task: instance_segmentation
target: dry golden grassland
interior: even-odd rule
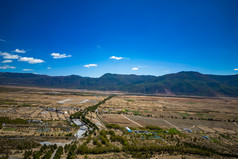
[[[203,99],[190,98],[166,97],[140,96],[118,96],[111,99],[105,103],[102,107],[103,107],[102,111],[105,113],[109,112],[110,113],[117,113],[121,111],[127,114],[132,114],[137,115],[157,117],[180,118],[210,119],[217,120],[225,121],[232,120],[238,120],[238,98],[221,98],[217,99],[213,98]]]
[[[211,98],[204,99],[190,98],[144,96],[118,96],[109,100],[101,106],[99,111],[100,113],[99,117],[106,123],[117,124],[122,126],[135,127],[138,129],[142,129],[149,125],[157,126],[165,129],[174,128],[185,134],[187,134],[193,139],[195,138],[204,145],[211,145],[214,147],[222,149],[227,148],[237,151],[238,149],[238,127],[237,123],[238,119],[238,100],[235,98],[221,98],[217,99]],[[208,136],[211,140],[206,140],[203,136]],[[189,128],[192,132],[183,131]],[[125,118],[131,119],[129,121]],[[121,115],[122,113],[126,118]]]

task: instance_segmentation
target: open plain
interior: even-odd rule
[[[1,86],[0,93],[0,114],[1,120],[0,139],[5,144],[1,144],[2,156],[8,155],[17,158],[21,158],[28,153],[24,148],[8,145],[7,142],[14,143],[15,141],[24,140],[25,144],[29,144],[33,154],[41,150],[39,143],[55,144],[59,146],[63,146],[66,150],[62,153],[61,158],[67,158],[69,155],[67,150],[67,146],[71,146],[78,145],[77,152],[75,149],[75,157],[80,158],[85,157],[85,151],[88,158],[100,158],[106,155],[110,157],[127,158],[141,158],[142,154],[137,154],[129,153],[126,148],[131,145],[140,143],[139,145],[149,144],[154,144],[162,146],[168,145],[172,146],[184,143],[189,143],[205,147],[209,149],[216,149],[218,156],[209,156],[212,158],[217,158],[221,152],[234,155],[238,153],[238,127],[237,123],[238,117],[238,98],[215,98],[174,96],[170,97],[158,96],[129,95],[121,93],[110,92],[114,96],[110,96],[109,92],[90,91],[36,88],[32,87],[21,87]],[[162,154],[154,152],[152,156],[148,156],[145,158],[168,158],[168,151]],[[95,152],[97,148],[103,148],[107,149],[110,147],[114,149],[103,155]],[[199,155],[186,154],[187,150],[184,155],[173,156],[176,158],[187,157],[192,158],[199,158]],[[84,142],[90,150],[81,151]],[[75,118],[85,122],[74,124],[73,119]],[[129,135],[125,127],[129,127],[132,131]],[[80,134],[79,138],[74,134]]]

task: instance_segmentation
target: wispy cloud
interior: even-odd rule
[[[21,58],[17,61],[22,61],[27,62],[31,64],[34,64],[46,62],[40,59],[36,59],[32,57],[19,57]]]
[[[3,70],[8,69],[16,69],[16,67],[7,65],[3,66],[0,66],[0,69],[5,69]]]
[[[146,68],[148,66],[136,66],[139,68]]]
[[[97,48],[99,49],[103,48],[99,45],[97,45]]]
[[[47,69],[51,69],[51,67],[47,67]]]
[[[59,53],[52,53],[51,55],[54,59],[58,59],[63,58],[72,57],[72,55],[61,54]]]
[[[167,74],[171,72],[170,70],[166,70],[165,73]]]
[[[138,67],[134,67],[134,68],[131,69],[133,70],[139,70],[139,68]]]
[[[121,60],[125,58],[121,57],[111,56],[110,59]]]
[[[238,71],[238,68],[235,68],[234,71]]]
[[[97,67],[99,65],[95,64],[88,64],[86,65],[83,66],[89,68],[92,67]]]
[[[24,49],[20,50],[21,49],[17,49],[11,52],[22,53],[26,53],[26,51]]]
[[[6,42],[6,40],[2,39],[0,39],[0,42]]]
[[[34,71],[34,69],[23,69],[23,71]]]
[[[11,63],[13,61],[11,60],[6,60],[2,61],[2,63]]]
[[[20,57],[17,55],[13,55],[6,52],[2,53],[0,51],[0,55],[3,56],[4,59],[18,59]]]

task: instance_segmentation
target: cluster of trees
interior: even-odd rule
[[[77,145],[75,143],[72,145],[68,145],[66,144],[64,148],[65,153],[67,154],[68,152],[67,159],[75,159],[76,157]]]
[[[54,150],[53,152],[50,148],[50,150],[48,150],[45,154],[42,159],[50,159],[52,154],[53,154]]]
[[[70,119],[81,119],[84,115],[85,114],[81,111],[79,111],[75,113],[70,115]]]
[[[163,129],[157,126],[152,125],[148,125],[147,124],[146,129],[153,130],[161,130]]]
[[[1,156],[0,159],[8,159],[10,157],[7,155],[3,156]]]
[[[122,136],[116,135],[112,136],[110,137],[112,138],[110,138],[112,142],[116,142],[117,141],[121,143],[121,144],[125,146],[128,145],[128,141]]]
[[[121,129],[121,127],[117,124],[110,124],[109,123],[105,124],[106,127],[110,129]]]
[[[139,158],[148,158],[152,157],[155,153],[160,154],[168,154],[166,153],[172,154],[176,153],[177,154],[193,154],[209,156],[213,154],[209,151],[201,149],[188,147],[182,146],[163,146],[155,144],[150,144],[144,145],[146,144],[140,145],[136,144],[132,144],[130,145],[123,146],[123,151],[132,155],[132,157]]]
[[[168,130],[168,134],[172,134],[170,135],[177,134],[181,134],[181,132],[180,132],[175,128],[171,128]]]
[[[55,150],[56,148],[57,150],[57,146],[56,144],[47,146],[47,145],[44,144],[40,149],[39,151],[35,151],[33,154],[33,159],[40,159],[43,154],[45,155],[41,158],[44,159],[50,159],[52,155]]]
[[[77,146],[78,145],[74,144],[73,145],[69,147],[69,151],[68,154],[67,159],[75,159],[76,158],[76,154]]]
[[[80,111],[70,115],[70,118],[73,119],[81,119],[86,117],[84,116],[86,116],[88,112],[93,112],[102,104],[103,104],[108,100],[115,96],[116,95],[111,95],[109,96],[103,100],[96,104],[92,106],[88,107],[85,109],[83,110],[85,111]]]
[[[80,155],[89,154],[89,148],[88,148],[86,143],[83,143],[83,144],[79,146],[77,150],[77,154],[82,154]]]
[[[30,157],[32,154],[32,150],[27,150],[29,151],[26,150],[24,154],[24,159],[30,159]]]
[[[90,148],[86,146],[88,145],[85,144],[83,144],[79,146],[77,150],[77,153],[82,155],[87,154],[102,154],[112,152],[121,152],[121,149],[113,145],[105,146],[98,147],[98,146],[94,148]]]
[[[85,155],[90,154],[102,154],[112,152],[124,152],[130,154],[135,158],[150,158],[156,154],[193,154],[205,156],[211,156],[216,155],[232,157],[238,157],[238,155],[222,153],[212,149],[202,146],[196,145],[192,143],[183,142],[179,142],[175,145],[159,145],[155,143],[150,143],[146,142],[146,144],[138,140],[130,140],[130,141],[122,136],[116,135],[112,129],[108,131],[104,130],[99,131],[96,137],[92,137],[92,135],[89,135],[86,140],[83,144],[77,146],[76,142],[72,144],[64,146],[64,150],[67,155],[67,159],[75,159],[77,156],[77,154]],[[54,151],[57,147],[56,145],[50,146],[43,145],[39,151],[32,153],[32,151],[25,151],[24,158],[29,159],[33,153],[33,159],[37,159],[41,158],[45,159],[49,159]],[[63,148],[61,145],[56,152],[54,159],[59,159],[63,153]],[[153,126],[147,126],[146,129],[155,130],[161,130],[161,128]],[[112,145],[111,142],[121,142],[122,148]],[[87,144],[91,142],[92,140],[95,147],[88,147]],[[174,129],[170,131],[175,131]],[[41,156],[44,154],[43,158]]]
[[[88,107],[85,109],[84,110],[84,114],[87,114],[89,112],[93,112],[102,104],[103,104],[108,100],[115,96],[116,95],[111,95],[109,96],[103,100],[96,104],[92,106]]]
[[[18,119],[11,119],[8,117],[0,117],[0,128],[1,130],[2,126],[3,123],[8,124],[28,124],[28,121],[27,120],[16,118]]]
[[[108,131],[102,130],[101,129],[98,136],[94,138],[92,138],[90,134],[87,139],[86,142],[85,142],[79,146],[77,150],[77,154],[83,154],[81,155],[88,154],[99,154],[111,152],[120,152],[121,150],[121,149],[115,146],[110,144],[108,139],[107,136],[109,133],[111,136],[116,134],[115,133],[113,130]],[[92,148],[87,147],[87,144],[92,140],[94,145],[96,145],[96,147]]]
[[[60,146],[59,147],[57,150],[53,159],[60,159],[60,158],[63,153],[63,148],[64,147]]]
[[[9,154],[11,149],[20,150],[22,150],[34,148],[38,147],[41,144],[39,144],[33,140],[27,139],[12,139],[4,138],[0,138],[0,154]]]
[[[37,151],[33,153],[33,159],[40,159],[40,157],[42,154],[42,152],[41,151]]]
[[[151,144],[138,144],[133,143],[133,144],[124,145],[123,147],[123,151],[127,153],[132,155],[132,157],[137,158],[149,158],[153,156],[155,154],[193,154],[205,156],[211,156],[216,155],[234,157],[238,157],[238,155],[234,154],[221,153],[216,151],[216,150],[201,146],[189,143],[183,143],[175,145],[160,145],[151,143]]]
[[[82,121],[83,122],[91,128],[93,128],[92,132],[91,130],[90,133],[91,135],[95,130],[99,130],[99,128],[97,126],[84,116],[83,115],[81,119]]]
[[[94,138],[93,140],[93,144],[97,146],[97,147],[101,147],[102,145],[103,144],[99,142],[97,138]]]
[[[71,119],[79,119],[87,125],[93,129],[94,130],[92,130],[88,133],[91,134],[96,130],[99,130],[97,126],[88,119],[87,120],[86,116],[88,113],[89,112],[94,112],[100,105],[105,103],[108,100],[115,96],[116,95],[111,95],[109,96],[103,100],[96,104],[92,106],[88,107],[82,111],[77,112],[71,115],[70,116]]]
[[[120,131],[124,134],[129,134],[129,133],[125,127],[122,127],[117,124],[112,124],[106,123],[105,126],[109,129],[115,129],[122,130]]]
[[[76,154],[82,154],[80,155],[91,154],[100,154],[112,152],[124,152],[132,155],[132,157],[137,158],[151,158],[153,155],[158,154],[195,154],[205,156],[211,156],[216,155],[233,157],[237,157],[237,155],[231,154],[227,154],[218,152],[215,150],[205,147],[189,143],[179,143],[176,145],[159,145],[155,143],[149,143],[147,142],[146,144],[137,140],[130,140],[130,142],[125,138],[122,136],[116,135],[114,131],[112,129],[108,131],[102,130],[98,133],[98,136],[94,138],[90,135],[84,143],[78,146],[78,149],[76,150]],[[152,126],[147,126],[146,129],[157,131],[161,131],[162,129],[160,127]],[[120,148],[111,144],[110,142],[120,142],[123,146],[124,147]],[[176,134],[179,132],[175,129],[172,129],[168,131],[168,135],[171,135]],[[87,144],[92,140],[94,145],[96,145],[96,147],[92,148],[87,146]],[[114,127],[119,128],[118,125],[112,124],[107,124],[110,128]],[[108,139],[107,135],[110,135],[110,140]]]

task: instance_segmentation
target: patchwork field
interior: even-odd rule
[[[238,98],[211,98],[189,97],[171,97],[149,96],[130,95],[119,93],[109,96],[108,92],[99,92],[75,90],[48,89],[42,88],[13,87],[0,87],[0,115],[1,121],[0,140],[7,140],[11,143],[21,139],[29,139],[35,142],[57,143],[58,146],[63,145],[66,150],[67,144],[71,146],[78,145],[78,150],[74,153],[83,154],[81,148],[83,143],[88,146],[87,152],[89,158],[99,158],[103,156],[125,158],[138,158],[144,154],[135,150],[127,151],[121,150],[145,145],[162,146],[176,146],[171,150],[175,151],[177,146],[182,144],[181,150],[185,151],[188,155],[180,155],[180,157],[200,158],[198,156],[190,155],[190,148],[194,148],[192,144],[188,149],[182,145],[187,143],[194,144],[206,147],[207,150],[197,147],[199,152],[206,155],[210,150],[215,148],[218,152],[213,153],[218,154],[224,152],[223,156],[230,154],[238,154]],[[17,151],[18,149],[12,145],[10,146],[3,141],[0,149],[14,157],[19,158],[24,155],[22,151]],[[82,127],[72,122],[70,118],[75,118],[85,122]],[[169,148],[165,155],[155,153],[160,158],[177,158],[168,154]],[[87,133],[79,139],[75,138],[75,133],[82,134]],[[69,153],[64,152],[60,158],[68,158]],[[103,150],[110,153],[100,154],[99,152]],[[37,146],[34,151],[41,151]],[[131,129],[130,134],[125,127]],[[157,157],[152,155],[147,158]],[[75,156],[82,158],[79,154]],[[130,153],[133,151],[137,154]],[[180,152],[177,150],[175,154]]]
[[[178,97],[165,97],[143,96],[118,96],[108,101],[103,105],[104,109],[103,108],[103,113],[108,113],[106,112],[115,113],[122,112],[128,114],[146,116],[156,117],[174,118],[193,119],[197,120],[202,119],[207,120],[232,121],[238,120],[238,98],[197,98],[188,97],[190,98]]]

